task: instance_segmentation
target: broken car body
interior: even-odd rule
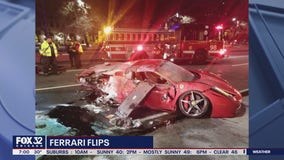
[[[178,109],[187,117],[199,118],[207,116],[216,117],[234,117],[241,103],[242,98],[239,92],[235,89],[226,81],[212,73],[200,70],[187,70],[168,61],[157,59],[148,59],[146,60],[140,60],[115,64],[110,64],[110,63],[98,65],[85,70],[77,77],[79,81],[85,89],[89,90],[97,95],[93,100],[96,104],[109,102],[118,106],[117,116],[124,118],[129,116],[133,109],[140,106],[144,106],[154,110],[168,111],[173,112],[177,111]]]

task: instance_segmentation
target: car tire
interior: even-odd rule
[[[209,102],[208,98],[204,96],[201,92],[197,91],[188,91],[184,93],[179,97],[179,100],[178,105],[182,114],[188,117],[195,118],[201,118],[205,116],[206,116],[209,111],[210,102]]]
[[[207,59],[207,52],[203,49],[198,49],[197,51],[196,49],[193,59],[193,63],[196,64],[205,64]]]

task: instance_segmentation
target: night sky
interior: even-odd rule
[[[243,20],[247,22],[248,16],[248,0],[81,0],[91,6],[91,10],[100,17],[100,21],[95,22],[100,26],[111,25],[111,26],[123,28],[161,28],[169,18],[177,13],[194,18],[196,23],[203,25],[209,25],[224,24],[231,21],[234,16],[239,20]],[[49,18],[60,21],[60,19],[58,15],[62,6],[67,0],[57,1],[59,0],[37,0],[36,7],[36,13],[37,23],[49,23]]]
[[[172,16],[177,13],[190,16],[196,19],[200,23],[206,24],[221,23],[225,22],[232,19],[233,17],[237,17],[239,19],[247,21],[248,13],[248,0],[134,0],[136,1],[130,0],[110,0],[109,3],[116,7],[112,7],[114,12],[113,16],[109,15],[112,19],[116,19],[118,15],[123,14],[123,15],[115,25],[121,27],[131,26],[136,27],[146,27],[157,26],[162,24],[166,21],[168,17]],[[124,11],[128,8],[127,12]]]

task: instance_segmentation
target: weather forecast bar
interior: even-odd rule
[[[34,149],[13,149],[13,154],[16,155],[247,155],[247,149],[44,149],[40,150]]]

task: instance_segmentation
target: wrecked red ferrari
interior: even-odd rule
[[[118,112],[122,114],[122,117],[127,117],[134,108],[141,106],[145,106],[155,110],[161,110],[174,112],[178,109],[186,116],[196,118],[200,118],[205,116],[218,117],[233,117],[240,106],[242,97],[239,92],[235,89],[226,81],[212,73],[200,70],[187,70],[168,61],[157,59],[147,59],[115,64],[103,64],[92,67],[79,74],[78,79],[81,84],[88,89],[95,91],[101,95],[96,97],[96,101],[105,102],[111,101],[119,105]]]

